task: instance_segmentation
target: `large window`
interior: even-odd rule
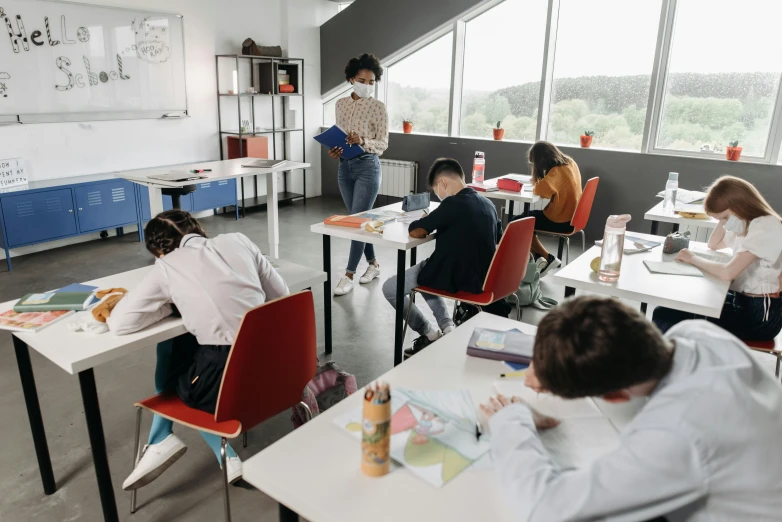
[[[497,121],[505,129],[505,139],[532,141],[535,139],[540,92],[540,85],[547,13],[547,1],[507,0],[466,23],[460,136],[490,138]]]
[[[389,130],[401,132],[403,128],[402,121],[406,119],[414,122],[415,133],[448,134],[452,56],[453,50],[453,32],[449,33],[389,67],[383,80],[388,82],[386,102],[389,116]]]
[[[559,13],[553,76],[552,94],[547,138],[556,143],[575,145],[579,143],[579,136],[586,130],[595,132],[595,147],[641,150],[662,0],[606,0],[587,2],[580,0],[561,0]]]
[[[745,156],[763,157],[766,153],[769,132],[782,64],[780,25],[782,21],[782,2],[763,0],[745,0],[739,3],[722,0],[678,0],[657,147],[682,151],[716,152],[722,154],[729,141],[738,140]]]

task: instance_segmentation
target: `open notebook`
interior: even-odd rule
[[[688,276],[703,277],[703,272],[699,269],[692,265],[676,261],[656,261],[644,260],[644,264],[650,272],[658,274],[679,275]]]

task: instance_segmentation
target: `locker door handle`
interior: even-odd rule
[[[81,208],[78,208],[79,211],[83,211],[83,208],[79,207]]]
[[[71,213],[73,212],[73,209],[69,209],[68,212]]]

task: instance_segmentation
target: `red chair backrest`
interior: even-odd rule
[[[599,181],[599,177],[595,177],[588,180],[584,188],[580,199],[570,224],[574,227],[574,233],[584,229],[588,222],[596,193],[596,191]]]
[[[298,403],[307,384],[315,375],[317,366],[315,314],[312,293],[307,290],[263,304],[247,312],[243,319],[237,336],[229,354],[222,380],[215,415],[215,421],[239,420],[244,432]]]
[[[534,234],[535,218],[531,217],[511,222],[506,229],[494,255],[484,283],[483,290],[493,292],[495,301],[506,297],[517,291],[522,280],[526,273],[532,239]]]

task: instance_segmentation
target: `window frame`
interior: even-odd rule
[[[662,126],[663,108],[669,77],[669,69],[678,0],[662,0],[648,100],[640,151],[594,147],[603,150],[618,150],[633,154],[646,154],[728,161],[723,155],[697,151],[681,151],[658,146],[659,134]],[[481,140],[486,138],[460,136],[460,132],[463,89],[466,23],[507,0],[489,0],[472,10],[446,23],[415,41],[403,49],[383,60],[382,65],[386,70],[447,34],[453,32],[451,75],[448,114],[447,137]],[[553,89],[554,62],[556,51],[560,0],[548,0],[545,39],[544,43],[538,113],[535,141],[547,139]],[[743,156],[740,161],[749,163],[780,165],[782,160],[782,74],[780,73],[779,85],[774,102],[764,156],[760,157]],[[350,87],[334,90],[322,99],[323,106],[348,93]],[[387,104],[388,97],[388,82],[380,81],[376,88],[376,97]],[[506,140],[515,143],[532,143],[528,140]]]

